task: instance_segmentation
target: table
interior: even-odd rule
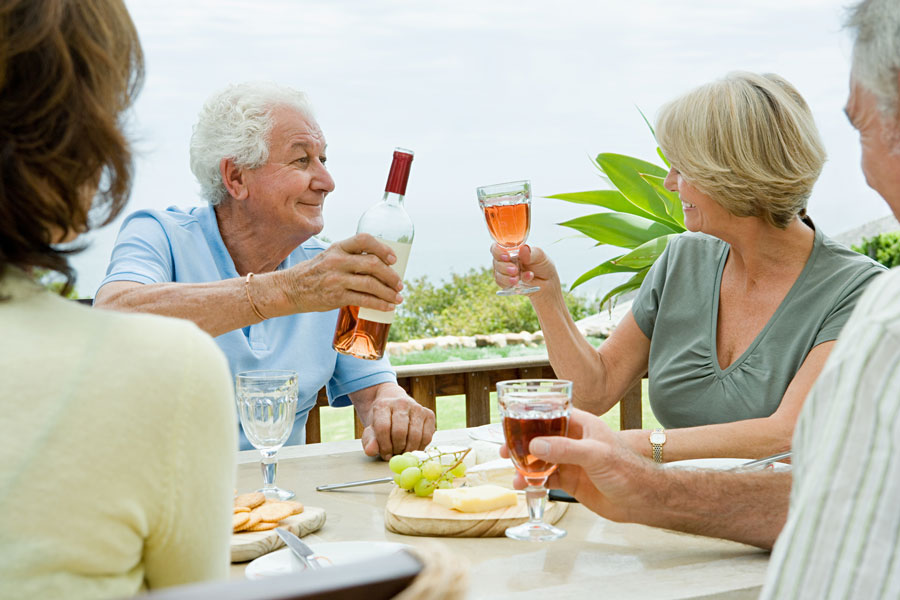
[[[586,597],[622,599],[652,598],[656,600],[694,598],[732,600],[756,598],[763,582],[769,553],[743,544],[678,533],[635,524],[619,524],[601,518],[579,504],[573,503],[558,524],[569,532],[564,539],[547,543],[518,542],[505,538],[424,538],[394,534],[384,529],[383,510],[393,484],[380,484],[329,492],[315,492],[316,485],[386,476],[389,472],[386,463],[364,456],[358,440],[282,448],[279,452],[278,483],[297,492],[297,501],[327,509],[327,521],[320,531],[304,538],[308,543],[357,540],[390,541],[414,545],[436,539],[471,562],[469,598],[543,598],[549,600]],[[257,488],[261,482],[258,451],[238,452],[237,489],[242,492]],[[436,432],[435,442],[444,445],[468,445],[472,442],[464,429]],[[246,564],[234,564],[230,575],[241,578]]]

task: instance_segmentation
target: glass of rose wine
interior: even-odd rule
[[[566,535],[566,531],[544,522],[543,516],[548,494],[545,486],[547,479],[558,467],[530,454],[529,446],[532,439],[545,436],[566,436],[572,397],[572,382],[563,380],[536,379],[500,381],[497,385],[498,403],[506,444],[515,467],[528,484],[525,491],[529,515],[529,522],[505,530],[506,536],[514,539],[530,541],[546,541],[558,539]]]
[[[479,205],[483,211],[489,232],[498,245],[508,251],[511,261],[518,267],[518,250],[526,241],[530,227],[530,215],[531,187],[530,182],[526,180],[480,187],[476,189]],[[526,295],[540,290],[538,286],[524,284],[520,278],[516,284],[509,288],[498,290],[497,295]]]

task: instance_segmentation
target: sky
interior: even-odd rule
[[[136,150],[136,181],[127,213],[135,209],[202,204],[187,158],[191,128],[206,96],[234,81],[272,80],[308,92],[328,143],[328,165],[337,185],[326,201],[324,234],[333,241],[354,235],[358,217],[382,195],[394,146],[415,150],[406,204],[417,230],[406,278],[428,275],[432,281],[490,263],[490,240],[475,198],[476,186],[530,178],[535,195],[530,243],[548,251],[566,283],[615,254],[615,249],[597,246],[556,223],[592,212],[589,208],[542,197],[552,194],[606,188],[590,159],[600,152],[626,153],[656,162],[655,144],[637,108],[653,119],[662,104],[697,86],[736,70],[779,73],[793,83],[809,102],[830,157],[808,205],[811,216],[826,233],[834,235],[890,213],[883,203],[865,184],[859,166],[859,144],[842,111],[848,88],[850,41],[842,28],[845,0],[757,0],[739,3],[704,0],[633,0],[629,2],[586,0],[456,0],[452,3],[433,0],[126,0],[145,48],[147,76],[128,128]],[[80,294],[92,297],[103,276],[121,220],[88,236],[89,249],[74,258]],[[578,288],[587,295],[603,294],[617,280],[600,277]]]

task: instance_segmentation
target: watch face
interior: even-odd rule
[[[653,431],[650,436],[650,442],[653,444],[664,444],[666,440],[666,436],[664,432],[659,432]]]

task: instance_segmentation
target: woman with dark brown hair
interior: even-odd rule
[[[143,58],[136,30],[121,0],[1,0],[0,5],[0,340],[0,403],[4,416],[0,433],[0,597],[65,598],[121,597],[145,589],[226,576],[227,572],[236,426],[227,363],[211,339],[189,322],[148,315],[131,315],[94,310],[51,294],[33,281],[35,268],[62,272],[70,289],[75,278],[62,243],[71,242],[95,222],[112,220],[126,202],[131,180],[131,152],[122,131],[123,117],[142,81]]]

